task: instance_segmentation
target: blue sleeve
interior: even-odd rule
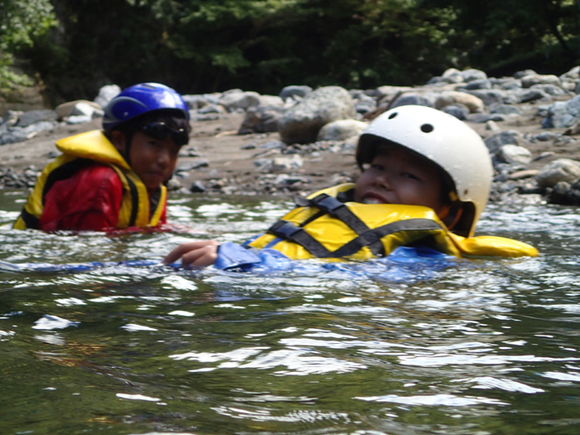
[[[262,249],[258,251],[246,248],[237,244],[230,242],[226,242],[220,245],[217,258],[214,267],[221,270],[237,269],[241,271],[278,271],[287,270],[292,267],[292,261],[283,254],[278,251],[271,249]]]
[[[226,242],[219,245],[218,254],[214,267],[223,270],[235,268],[242,268],[244,269],[251,268],[251,266],[260,262],[259,256],[251,250],[231,242]]]

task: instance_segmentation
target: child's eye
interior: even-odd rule
[[[407,178],[415,180],[419,180],[421,179],[412,173],[408,172],[403,172],[401,175],[406,178]]]
[[[371,164],[370,167],[370,169],[380,172],[384,171],[385,169],[385,167],[379,164]]]

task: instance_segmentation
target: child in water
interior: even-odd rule
[[[188,106],[176,91],[164,85],[155,83],[144,83],[128,87],[110,101],[104,110],[103,131],[95,130],[59,140],[55,145],[63,154],[45,167],[18,219],[14,225],[16,229],[34,228],[46,231],[67,230],[84,230],[103,231],[133,227],[140,228],[151,228],[166,223],[166,188],[164,184],[173,174],[181,147],[188,143],[190,130]]]
[[[246,242],[245,248],[261,250],[273,249],[292,259],[315,258],[343,258],[365,260],[388,255],[400,246],[428,247],[444,253],[460,257],[464,255],[483,256],[507,256],[538,255],[536,249],[524,243],[498,237],[473,237],[476,224],[488,200],[492,179],[492,164],[487,148],[479,135],[459,119],[438,110],[421,106],[403,106],[388,111],[374,120],[360,137],[356,153],[356,160],[362,172],[355,185],[346,184],[323,190],[299,201],[298,206],[270,228],[267,233]],[[198,268],[213,264],[218,261],[223,265],[222,257],[232,258],[234,264],[244,257],[242,248],[232,254],[230,243],[220,246],[215,240],[187,242],[174,249],[163,261],[169,264],[181,258],[182,266]],[[227,252],[221,252],[227,244]]]

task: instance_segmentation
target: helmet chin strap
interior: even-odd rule
[[[124,151],[122,155],[125,160],[129,166],[131,166],[130,151],[133,133],[130,134],[125,134],[125,146]]]
[[[461,202],[457,201],[451,205],[448,212],[447,216],[442,220],[451,231],[455,225],[459,222],[463,213],[463,208],[460,203]]]

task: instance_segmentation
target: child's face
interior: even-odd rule
[[[175,168],[178,156],[181,146],[176,145],[170,134],[164,139],[156,139],[149,136],[142,132],[138,131],[133,134],[129,154],[131,166],[134,171],[149,190],[155,189],[171,177]]]
[[[441,217],[448,212],[441,202],[441,193],[442,183],[441,176],[435,164],[407,150],[403,146],[393,145],[383,149],[380,154],[376,155],[369,166],[364,171],[356,182],[355,195],[355,201],[363,203],[397,204],[426,206],[432,209]]]

